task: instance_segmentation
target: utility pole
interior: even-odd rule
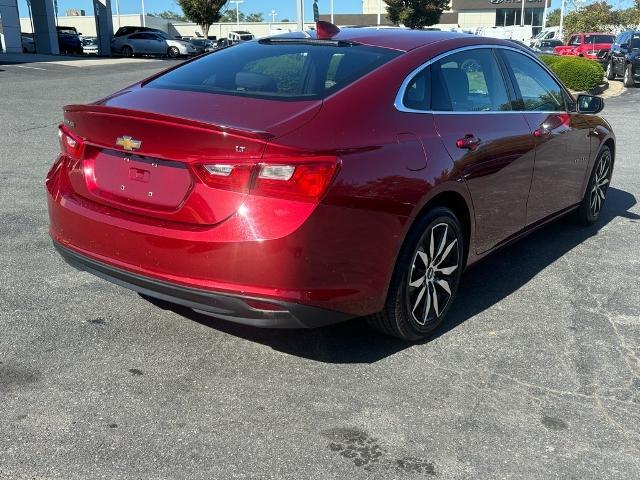
[[[239,4],[244,3],[244,0],[230,0],[230,3],[235,3],[236,5],[236,20],[237,26],[238,28],[240,24],[239,11]]]
[[[330,3],[330,21],[333,25],[335,23],[334,20],[334,0],[331,0]]]
[[[304,0],[297,0],[296,4],[297,8],[297,27],[299,31],[304,31]]]
[[[520,25],[523,26],[525,25],[525,0],[521,0],[521,21]],[[546,0],[545,0],[545,4],[546,2]]]
[[[382,0],[378,0],[377,5],[377,26],[379,27],[381,24],[381,14],[382,4]]]
[[[270,15],[272,18],[272,24],[275,23],[275,17],[278,15],[276,11],[274,10],[272,10],[270,14]]]
[[[563,24],[564,18],[565,4],[565,0],[562,0],[561,5],[560,17],[559,34],[560,39],[563,40]]]
[[[141,9],[142,19],[141,24],[144,28],[146,25],[146,14],[145,9],[144,0],[141,0]]]

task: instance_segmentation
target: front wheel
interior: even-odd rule
[[[169,58],[173,58],[174,59],[179,57],[180,53],[179,49],[177,47],[173,46],[168,48],[167,54]]]
[[[623,82],[624,86],[629,88],[635,86],[635,82],[633,76],[633,71],[632,67],[633,67],[631,63],[627,64],[627,65],[625,69]]]
[[[464,260],[464,238],[460,223],[452,211],[443,207],[437,207],[421,217],[411,229],[403,246],[393,273],[385,306],[383,311],[372,316],[367,320],[372,327],[384,333],[411,341],[423,339],[442,323],[452,303],[458,288]]]
[[[134,53],[132,48],[130,46],[126,46],[126,45],[122,47],[121,52],[123,56],[128,58],[133,56]]]
[[[614,80],[616,76],[614,70],[614,68],[612,60],[608,60],[610,61],[607,63],[606,72],[606,79],[609,80]]]
[[[577,217],[579,222],[585,225],[591,225],[597,221],[605,201],[611,177],[613,165],[611,150],[607,147],[603,147],[595,162],[584,197],[577,212]]]

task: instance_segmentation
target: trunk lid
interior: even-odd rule
[[[139,88],[111,97],[94,105],[71,105],[64,108],[65,127],[84,142],[83,158],[70,162],[69,175],[70,185],[74,193],[90,200],[136,214],[177,222],[204,225],[218,224],[238,210],[246,198],[246,193],[211,187],[202,182],[196,172],[196,165],[234,163],[255,163],[261,158],[267,141],[290,130],[312,118],[320,107],[321,102],[266,102],[286,105],[282,108],[266,105],[264,100],[248,99],[242,101],[230,96],[215,95],[154,89],[146,93]]]

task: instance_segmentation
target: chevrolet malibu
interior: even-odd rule
[[[317,327],[352,317],[366,317],[375,328],[410,341],[424,338],[443,321],[451,307],[464,268],[559,216],[571,213],[586,225],[598,221],[614,166],[615,140],[610,125],[596,114],[604,107],[601,98],[583,95],[575,98],[529,50],[512,42],[453,33],[386,29],[339,29],[328,24],[311,33],[295,33],[243,43],[205,55],[137,83],[89,105],[66,105],[59,131],[61,151],[46,178],[51,237],[57,250],[71,265],[128,288],[153,301],[171,302],[223,319],[261,327]]]

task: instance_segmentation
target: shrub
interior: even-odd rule
[[[577,91],[587,91],[592,90],[602,83],[603,79],[604,71],[601,65],[595,61],[579,57],[544,55],[539,57],[558,77],[568,88]]]

